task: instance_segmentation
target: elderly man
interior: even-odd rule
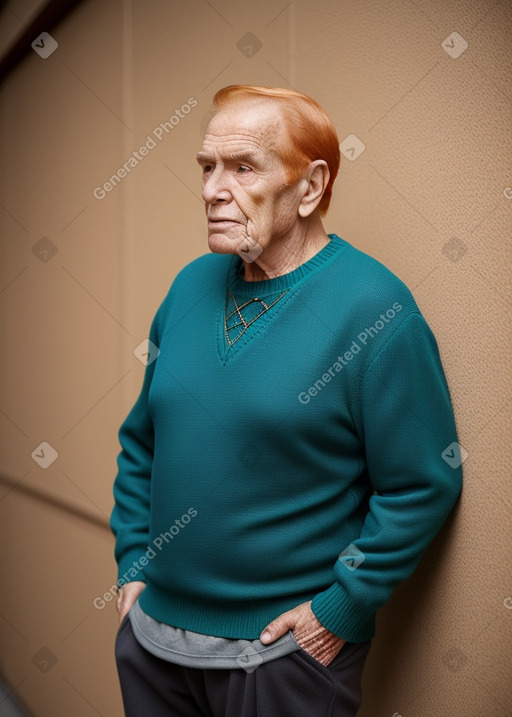
[[[410,575],[457,500],[461,487],[461,462],[449,392],[434,337],[406,286],[388,269],[335,234],[327,235],[323,226],[340,160],[337,133],[323,109],[313,99],[292,90],[236,85],[217,92],[198,159],[201,170],[210,251],[180,271],[152,321],[150,339],[160,352],[147,366],[141,393],[119,431],[120,445],[111,525],[116,538],[120,625],[116,641],[116,656],[126,716],[283,717],[355,716],[361,701],[361,673],[375,630],[375,615],[398,583]]]

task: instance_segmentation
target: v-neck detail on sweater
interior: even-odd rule
[[[243,265],[241,257],[233,254],[227,273],[224,301],[217,314],[217,349],[221,363],[226,364],[235,356],[256,336],[262,334],[275,317],[297,293],[297,289],[311,276],[338,256],[348,244],[335,234],[328,234],[330,241],[310,259],[289,273],[266,280],[252,282],[244,280],[240,273]],[[241,312],[247,322],[252,322],[246,329],[240,329],[241,335],[236,331],[231,339],[237,341],[230,345],[226,336],[225,317],[232,313],[236,308],[230,293],[232,294],[239,306],[257,297],[261,302],[252,302]],[[262,302],[271,307],[265,311]],[[261,315],[254,319],[260,310]]]

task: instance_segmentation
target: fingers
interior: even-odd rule
[[[304,603],[295,608],[282,614],[277,618],[271,622],[265,627],[260,636],[260,640],[264,645],[272,642],[283,635],[289,630],[294,628],[304,615]]]
[[[124,617],[130,609],[131,605],[128,605],[126,600],[123,595],[121,591],[119,591],[116,606],[118,612],[118,616],[119,624],[121,623]]]
[[[260,636],[260,641],[265,644],[275,641],[279,637],[287,632],[293,625],[288,626],[288,621],[285,613],[282,616],[268,624],[264,629]]]
[[[118,589],[118,596],[116,606],[119,616],[119,624],[135,603],[145,587],[145,583],[141,581],[134,581],[124,585]]]

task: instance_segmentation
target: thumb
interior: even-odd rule
[[[271,643],[286,633],[290,629],[294,627],[297,619],[290,613],[284,613],[267,625],[262,632],[260,636],[260,641],[265,644]]]

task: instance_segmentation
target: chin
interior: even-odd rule
[[[210,251],[221,254],[235,254],[239,241],[229,238],[225,234],[217,233],[211,233],[208,237],[208,243]]]

